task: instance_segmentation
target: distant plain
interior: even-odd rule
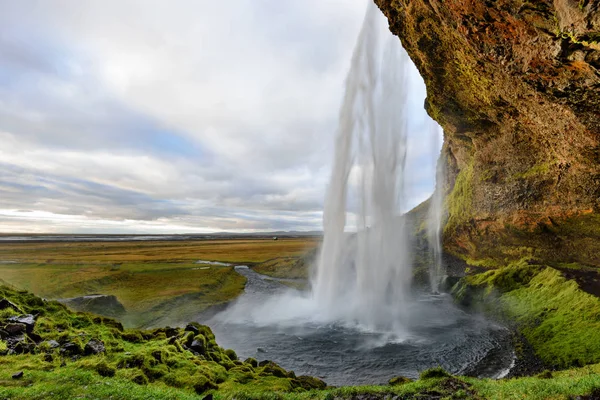
[[[44,298],[59,299],[95,294],[114,295],[125,307],[126,313],[121,320],[128,327],[149,327],[184,323],[211,307],[223,305],[237,297],[244,290],[245,278],[234,271],[234,265],[248,265],[265,274],[281,277],[301,278],[306,276],[306,265],[303,261],[307,254],[313,254],[320,240],[316,237],[287,238],[282,236],[276,240],[272,238],[251,238],[200,240],[88,242],[26,242],[0,243],[0,279],[20,289],[28,290]],[[215,265],[207,261],[224,263],[232,265]]]

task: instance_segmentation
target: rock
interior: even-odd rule
[[[4,331],[6,331],[7,332],[9,336],[16,336],[25,333],[27,329],[25,325],[20,323],[9,323],[4,327]]]
[[[24,375],[23,371],[20,371],[12,375],[12,379],[21,379]]]
[[[180,329],[176,328],[167,327],[165,330],[165,334],[167,338],[171,338],[176,336],[179,334],[179,330]]]
[[[73,356],[82,354],[82,350],[80,346],[74,343],[69,342],[62,345],[60,351],[63,354],[67,356]]]
[[[60,345],[57,341],[53,340],[50,340],[46,342],[49,348],[52,349],[58,348]]]
[[[68,307],[76,311],[85,312],[89,312],[108,317],[116,318],[120,317],[126,313],[124,306],[119,302],[116,296],[99,294],[95,294],[86,296],[57,300],[64,304]]]
[[[8,318],[9,322],[21,324],[25,325],[27,333],[31,333],[33,331],[35,324],[35,318],[33,315],[29,314],[24,314],[26,315],[22,315]]]
[[[188,331],[192,332],[196,335],[200,333],[200,331],[198,327],[193,324],[189,323],[191,324],[187,324],[184,330],[184,331]]]
[[[0,300],[0,310],[3,310],[9,308],[19,313],[22,313],[22,311],[13,303],[7,299],[5,298],[4,298]]]
[[[258,364],[259,367],[263,367],[273,362],[269,360],[262,360],[264,361],[260,361]]]
[[[204,397],[203,396],[203,400],[213,400],[213,396],[214,395],[210,394]]]
[[[206,351],[206,346],[205,341],[196,339],[194,339],[189,347],[190,347],[190,349],[197,353],[202,354]]]
[[[258,347],[257,350],[258,353],[267,353],[267,352],[264,348],[260,347]]]
[[[2,329],[0,329],[0,339],[4,340],[5,339],[9,337],[10,336],[8,332],[6,330]]]
[[[87,355],[93,355],[103,353],[105,352],[105,347],[104,343],[100,340],[97,340],[93,339],[89,341],[85,344],[84,350],[84,354]]]
[[[535,257],[554,264],[565,262],[600,267],[600,89],[600,45],[595,38],[600,30],[600,16],[595,2],[567,0],[524,2],[514,1],[374,0],[388,19],[390,30],[397,35],[425,81],[427,89],[426,110],[444,129],[444,142],[440,163],[445,167],[446,177],[437,184],[445,190],[448,214],[443,243],[449,253],[474,261],[493,259],[506,263],[531,256],[531,249],[535,249]]]

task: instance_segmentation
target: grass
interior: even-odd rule
[[[535,350],[537,356],[547,365],[557,368],[565,368],[600,363],[600,299],[581,290],[576,281],[566,279],[560,271],[550,267],[538,265],[529,265],[523,261],[507,267],[464,278],[454,289],[455,295],[463,304],[478,305],[488,312],[493,313],[516,323],[522,333]]]
[[[258,365],[254,359],[240,361],[232,350],[226,350],[218,346],[210,328],[197,324],[189,328],[164,328],[148,331],[124,330],[117,321],[84,313],[73,313],[59,303],[47,302],[26,292],[22,292],[6,287],[0,287],[0,297],[8,299],[17,305],[23,312],[38,315],[34,330],[28,340],[35,340],[40,344],[19,354],[0,356],[0,396],[11,398],[58,399],[82,396],[89,398],[107,398],[112,395],[118,398],[194,398],[194,393],[201,394],[219,388],[228,391],[240,390],[250,382],[256,390],[283,391],[302,391],[323,383],[310,377],[300,378],[271,362]],[[98,355],[72,357],[58,349],[43,345],[52,339],[61,344],[72,343],[81,349],[89,339],[100,340],[106,345],[106,352]],[[188,350],[193,341],[203,342],[202,348],[195,354]],[[17,380],[11,379],[12,374],[18,371],[24,371],[24,379]],[[8,314],[0,317],[0,326],[6,323]]]
[[[598,393],[600,386],[600,364],[545,374],[541,377],[534,377],[500,380],[452,377],[440,368],[423,371],[417,381],[397,380],[405,383],[394,386],[375,386],[324,388],[319,381],[309,377],[298,377],[272,363],[258,363],[255,359],[238,360],[235,352],[218,347],[214,336],[208,327],[194,324],[197,333],[182,329],[157,329],[149,331],[123,330],[116,321],[83,313],[73,313],[58,303],[45,301],[30,294],[4,286],[0,288],[0,297],[9,299],[25,312],[38,315],[33,335],[39,335],[38,341],[56,340],[61,344],[69,342],[81,346],[91,339],[103,340],[107,350],[103,354],[73,358],[40,343],[31,353],[0,356],[0,398],[19,399],[56,399],[75,398],[98,399],[200,399],[211,393],[217,399],[262,399],[266,400],[349,399],[361,396],[398,396],[404,398],[488,399],[565,399]],[[192,340],[199,340],[206,344],[200,355],[186,350]],[[0,326],[15,312],[11,311],[0,314]],[[23,371],[24,377],[18,380],[10,378],[16,371]],[[535,275],[529,282],[535,284]]]
[[[42,262],[53,263],[61,262],[68,263],[91,262],[115,263],[124,262],[193,262],[200,259],[241,264],[262,262],[276,257],[293,256],[301,256],[306,250],[314,247],[320,240],[316,238],[281,238],[276,241],[269,239],[237,239],[215,240],[173,241],[108,242],[88,242],[0,243],[0,260],[6,260],[38,263]]]
[[[15,263],[0,264],[0,274],[4,281],[46,298],[55,299],[74,297],[98,293],[116,296],[128,312],[122,319],[128,327],[144,327],[180,324],[193,318],[209,307],[225,303],[235,298],[243,291],[246,279],[234,271],[233,266],[222,266],[206,264],[195,264],[196,260],[217,261],[235,264],[259,264],[277,257],[287,260],[298,260],[307,250],[315,247],[318,242],[312,238],[289,239],[281,238],[277,241],[262,239],[215,240],[144,242],[100,242],[16,243],[0,243],[0,260],[9,260]]]

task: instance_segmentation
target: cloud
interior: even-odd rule
[[[363,0],[305,0],[301,1],[239,0],[234,3],[184,0],[169,2],[146,0],[72,2],[67,0],[51,2],[29,0],[16,2],[0,1],[0,231],[99,232],[180,232],[233,230],[320,229],[322,205],[333,153],[333,140],[346,71],[366,4]],[[422,151],[424,137],[420,134],[410,138],[415,156],[408,162],[419,171],[419,199],[431,184],[429,151]],[[423,87],[411,107],[422,113]]]

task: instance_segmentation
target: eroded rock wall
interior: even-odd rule
[[[496,262],[525,257],[540,258],[547,262],[576,262],[600,267],[600,1],[422,0],[374,0],[389,20],[391,31],[399,37],[426,82],[428,94],[425,109],[444,127],[445,141],[442,159],[447,165],[448,219],[444,233],[444,242],[447,250],[472,262],[492,266]]]

